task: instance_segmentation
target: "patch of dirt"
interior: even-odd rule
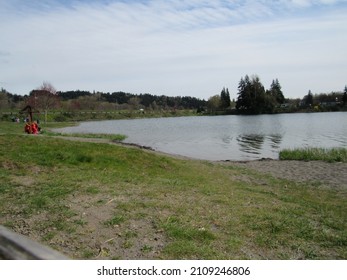
[[[6,170],[16,170],[20,168],[20,167],[17,163],[10,161],[5,161],[1,163],[2,168],[4,168]]]
[[[12,178],[12,181],[17,184],[25,187],[29,187],[35,184],[36,179],[30,176],[17,176]]]
[[[108,225],[104,223],[111,219],[117,212],[117,204],[128,201],[129,198],[120,196],[115,198],[105,197],[101,195],[80,195],[69,199],[69,207],[78,215],[74,217],[77,226],[76,232],[72,234],[75,238],[61,234],[54,236],[50,242],[51,247],[58,246],[61,252],[78,259],[83,259],[87,258],[98,259],[157,259],[160,253],[167,241],[164,235],[156,226],[152,217],[146,215],[145,217],[124,217],[124,221],[114,225]]]

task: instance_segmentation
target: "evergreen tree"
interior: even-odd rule
[[[306,95],[306,100],[305,102],[306,106],[312,106],[313,104],[313,95],[310,89],[307,96]]]
[[[249,108],[251,105],[251,98],[249,90],[250,90],[250,82],[248,74],[247,76],[246,74],[245,78],[241,78],[241,79],[238,86],[238,95],[236,103],[236,109],[241,112],[247,112]]]
[[[231,103],[230,94],[228,88],[226,88],[226,92],[225,101],[228,109],[231,105]]]
[[[274,80],[273,80],[269,91],[272,97],[274,97],[274,98],[278,104],[280,104],[284,103],[285,99],[283,93],[281,89],[281,86],[278,80],[278,79]]]
[[[220,104],[221,108],[222,109],[226,109],[230,107],[231,100],[230,99],[230,95],[228,89],[229,88],[223,88],[223,91],[222,89],[220,99],[221,105]]]
[[[238,89],[239,89],[237,102],[236,103],[236,108],[240,113],[253,114],[267,113],[267,100],[264,87],[260,81],[259,77],[255,75],[250,79],[247,74],[244,79],[242,77],[239,83]]]
[[[4,110],[8,108],[9,106],[8,107],[9,103],[9,100],[8,95],[5,89],[1,88],[0,93],[0,110]]]
[[[343,97],[342,98],[343,106],[345,106],[347,102],[347,84],[344,89]]]

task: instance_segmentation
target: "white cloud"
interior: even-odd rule
[[[111,1],[107,4],[102,4],[98,1],[86,3],[81,1],[72,2],[68,6],[47,0],[36,6],[36,1],[24,1],[0,1],[0,15],[4,23],[0,25],[3,42],[0,47],[0,75],[8,90],[24,94],[40,85],[44,80],[52,82],[59,90],[79,89],[109,91],[149,92],[153,94],[190,95],[205,98],[217,93],[226,85],[235,94],[239,79],[246,74],[258,73],[267,88],[273,79],[278,77],[287,96],[303,96],[310,88],[313,92],[336,90],[344,88],[347,59],[345,54],[347,25],[345,1],[322,0],[318,1],[279,1],[274,6],[272,1],[138,1]],[[300,16],[293,14],[292,9],[300,9]],[[26,2],[26,7],[17,9],[18,5]],[[331,7],[323,12],[321,7]]]

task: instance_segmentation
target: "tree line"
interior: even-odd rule
[[[98,111],[123,109],[126,110],[140,109],[161,110],[175,110],[196,109],[206,107],[207,101],[195,97],[185,96],[176,96],[176,97],[161,95],[153,95],[148,93],[134,94],[120,91],[111,93],[93,92],[80,90],[68,91],[58,91],[49,83],[45,82],[38,88],[31,91],[28,95],[22,96],[11,93],[2,88],[0,92],[0,109],[17,109],[22,106],[29,105],[42,108],[61,109],[69,111],[84,110],[94,110]],[[48,105],[49,100],[52,104]]]
[[[88,110],[93,111],[138,110],[148,110],[153,111],[168,110],[195,110],[199,113],[214,114],[220,113],[227,114],[257,114],[289,112],[306,111],[321,111],[346,110],[347,98],[347,85],[342,92],[337,92],[314,94],[310,91],[301,99],[295,99],[285,98],[280,83],[278,79],[274,79],[271,84],[269,89],[265,89],[258,75],[247,76],[247,75],[239,80],[237,98],[232,100],[230,96],[229,89],[224,87],[220,93],[212,96],[206,101],[206,100],[188,96],[178,96],[174,97],[162,95],[155,95],[147,93],[135,94],[120,91],[111,93],[83,91],[84,90],[64,91],[57,91],[50,83],[45,82],[38,88],[33,90],[27,95],[23,96],[10,93],[3,88],[0,91],[0,111],[9,110],[19,110],[27,105],[29,105],[47,114],[48,110],[75,111]]]
[[[154,95],[147,93],[136,94],[128,93],[121,91],[111,93],[95,92],[83,91],[77,90],[75,91],[66,91],[64,92],[58,91],[57,94],[63,101],[74,100],[83,98],[96,96],[97,97],[95,101],[103,102],[114,103],[121,105],[126,104],[135,105],[138,107],[151,108],[149,107],[160,108],[194,109],[206,106],[206,101],[202,99],[197,98],[188,96],[179,96],[173,97],[162,95]]]
[[[322,111],[327,111],[346,110],[347,100],[347,87],[346,85],[343,92],[337,92],[314,94],[309,90],[308,94],[301,99],[295,99],[285,98],[279,81],[277,78],[273,80],[269,89],[265,89],[264,85],[261,82],[259,76],[255,75],[251,76],[246,75],[240,79],[238,86],[237,99],[231,100],[228,88],[223,88],[220,95],[215,95],[209,98],[208,103],[208,108],[212,113],[221,112],[239,114],[268,114],[288,112]]]

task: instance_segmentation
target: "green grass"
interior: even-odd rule
[[[47,135],[37,136],[26,136],[18,124],[0,123],[0,223],[16,231],[23,232],[40,242],[56,249],[72,258],[83,259],[105,258],[110,259],[142,258],[175,259],[347,259],[347,194],[344,188],[329,189],[320,187],[315,183],[300,183],[275,178],[233,165],[221,165],[203,161],[181,160],[138,149],[106,144],[69,141]]]
[[[194,240],[204,242],[209,242],[207,241],[212,240],[215,238],[213,234],[208,230],[202,227],[200,228],[193,228],[183,224],[182,225],[178,218],[172,217],[168,217],[168,219],[161,226],[165,229],[169,236],[177,240]]]
[[[124,216],[120,215],[114,215],[113,217],[109,219],[104,222],[104,225],[109,226],[113,226],[118,225],[124,222],[125,220]]]
[[[321,148],[305,148],[303,149],[287,149],[280,151],[279,156],[280,160],[301,160],[306,161],[317,160],[329,162],[347,162],[347,148],[333,148],[329,149]]]

